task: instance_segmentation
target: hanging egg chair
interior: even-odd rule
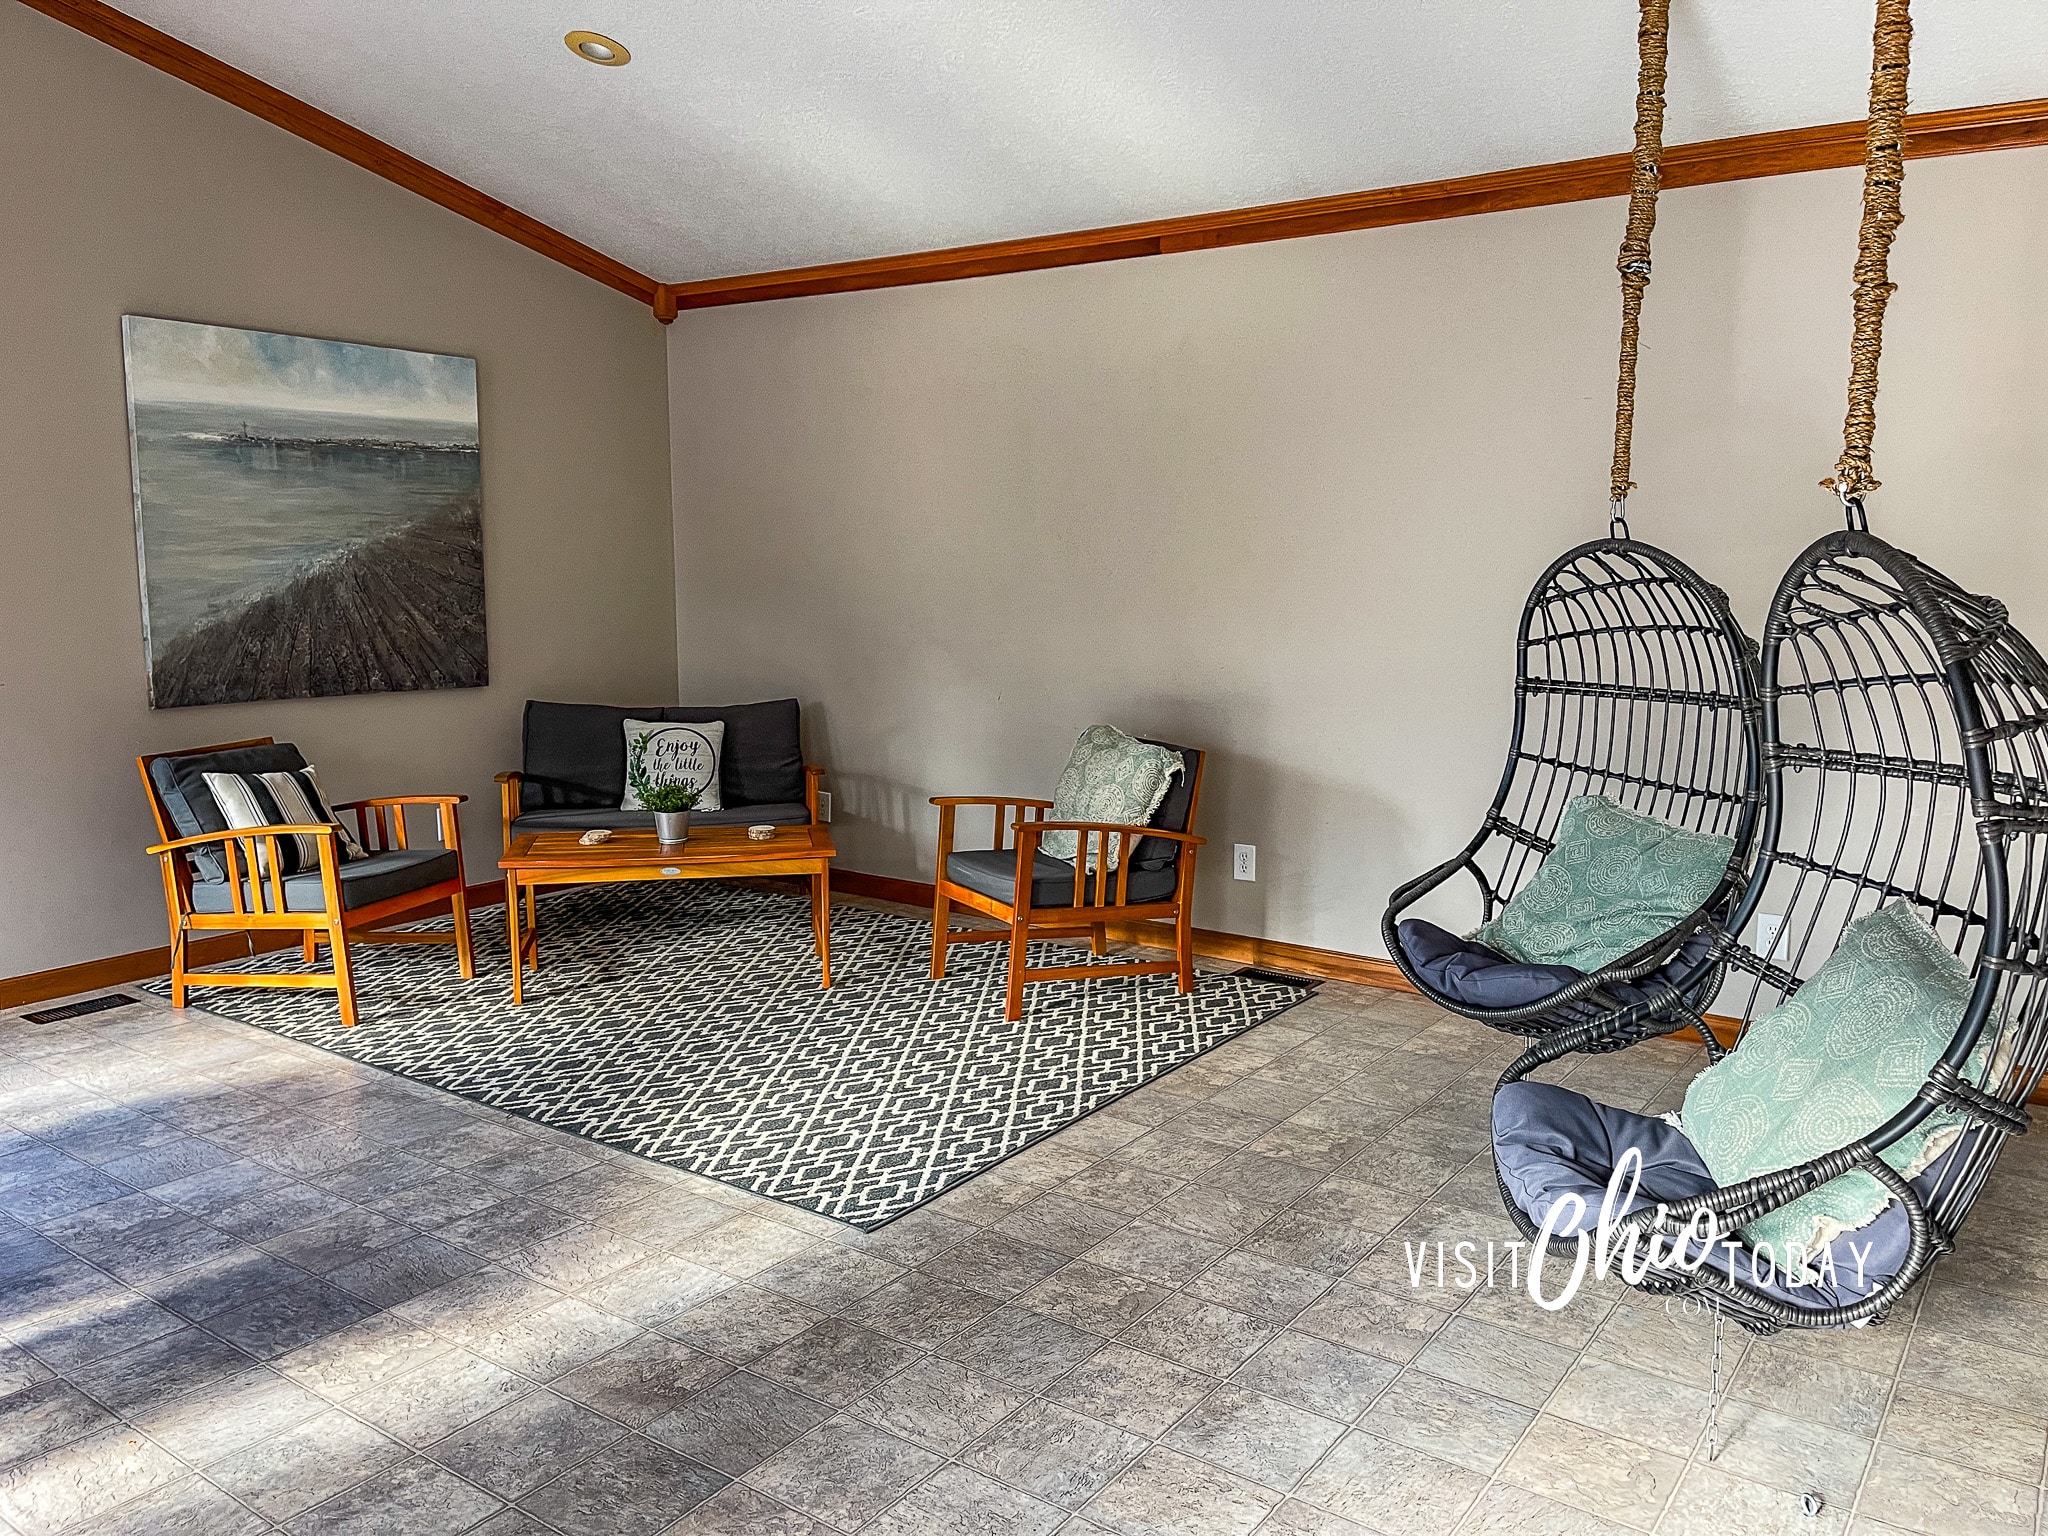
[[[1976,595],[1869,531],[1863,500],[1869,489],[1888,246],[1898,223],[1910,20],[1907,0],[1879,0],[1846,445],[1833,480],[1849,525],[1812,543],[1783,576],[1769,610],[1760,656],[1766,805],[1758,855],[1714,955],[1728,980],[1715,1002],[1736,1044],[1690,1086],[1678,1125],[1595,1102],[1530,1075],[1570,1050],[1600,1048],[1574,1030],[1537,1042],[1503,1074],[1492,1114],[1495,1167],[1506,1208],[1524,1236],[1564,1255],[1588,1231],[1625,1156],[1641,1159],[1636,1195],[1615,1205],[1615,1234],[1663,1244],[1626,1280],[1651,1294],[1695,1294],[1723,1315],[1756,1332],[1879,1321],[1953,1244],[2006,1140],[2029,1127],[2027,1105],[2048,1061],[2048,668],[1996,599]]]
[[[1439,1007],[1510,1033],[1540,1037],[1573,1028],[1589,1049],[1609,1050],[1687,1025],[1720,984],[1716,947],[1738,891],[1758,822],[1760,742],[1754,647],[1733,615],[1726,595],[1679,558],[1631,537],[1626,517],[1640,308],[1648,282],[1661,150],[1668,0],[1643,0],[1639,30],[1640,71],[1629,222],[1620,253],[1623,317],[1608,536],[1567,551],[1541,575],[1526,602],[1518,638],[1514,717],[1506,766],[1479,830],[1458,854],[1395,891],[1381,925],[1387,951],[1410,984]],[[1607,902],[1628,882],[1597,878],[1572,891],[1551,858],[1566,837],[1565,865],[1581,857],[1581,822],[1603,819],[1647,849],[1637,864],[1652,866],[1676,844],[1696,852],[1694,875],[1582,943],[1553,946],[1520,942],[1506,930],[1508,915],[1543,907],[1567,917]],[[1424,899],[1463,875],[1475,886],[1482,928],[1462,939],[1411,912]]]

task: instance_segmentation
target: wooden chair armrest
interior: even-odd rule
[[[333,823],[280,824],[203,833],[152,846],[147,851],[150,855],[162,856],[207,844],[236,839],[313,835],[322,837],[327,845],[335,845],[338,839],[338,829]]]
[[[465,794],[446,795],[419,795],[372,797],[334,804],[332,808],[338,812],[349,809],[385,806],[426,805],[451,806],[465,803],[469,797]]]
[[[1053,801],[1017,796],[951,796],[930,798],[930,803],[939,809],[938,879],[943,880],[946,861],[953,848],[953,841],[958,810],[963,807],[989,807],[993,809],[994,847],[1000,850],[1005,832],[1003,810],[1014,805],[1020,813],[1014,824],[1024,825],[1023,811],[1027,809],[1050,810]]]
[[[372,852],[409,848],[404,808],[415,805],[433,806],[436,811],[437,830],[444,848],[460,851],[459,819],[455,809],[469,798],[466,794],[369,797],[333,805],[337,817],[347,810],[355,812],[358,836]],[[373,824],[377,830],[373,843],[370,830]]]
[[[500,785],[515,784],[523,782],[524,774],[519,771],[509,770],[500,772],[494,776],[494,782]]]

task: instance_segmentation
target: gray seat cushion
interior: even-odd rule
[[[971,890],[1007,904],[1013,904],[1017,854],[1014,850],[976,850],[952,853],[946,862],[949,879]],[[1031,905],[1037,909],[1073,906],[1074,865],[1039,853],[1033,867]],[[1129,874],[1126,903],[1135,904],[1169,899],[1175,891],[1179,874],[1172,868],[1147,870],[1134,865]],[[1094,874],[1084,880],[1084,900],[1091,905],[1096,901]],[[1105,897],[1115,896],[1121,881],[1113,874],[1105,889]]]
[[[720,798],[727,807],[761,807],[804,801],[805,783],[798,700],[781,700],[717,707],[673,706],[632,707],[528,701],[522,736],[522,811],[617,807],[625,794],[623,722],[627,719],[697,723],[722,719],[726,727],[720,762]]]
[[[653,830],[653,813],[602,807],[546,809],[524,812],[511,823],[514,834],[547,830],[583,831],[600,828],[616,830]],[[718,811],[691,811],[691,826],[768,825],[805,825],[810,819],[807,805],[800,803],[730,806]]]
[[[430,847],[377,852],[368,858],[337,867],[344,908],[355,910],[459,877],[459,861],[454,850]],[[318,870],[288,877],[284,882],[287,912],[322,912],[326,901]],[[230,889],[225,879],[215,882],[194,882],[193,906],[196,913],[223,914],[234,911]],[[245,910],[254,910],[257,903],[244,880]],[[269,881],[263,881],[263,899],[269,900]]]

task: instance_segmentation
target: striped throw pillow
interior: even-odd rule
[[[335,825],[338,835],[338,851],[344,863],[369,857],[355,835],[335,815],[319,787],[312,766],[303,769],[254,774],[206,773],[203,778],[231,830],[276,825],[305,825],[325,822]],[[319,838],[309,833],[280,839],[277,845],[282,874],[288,876],[319,868]],[[260,844],[256,853],[259,874],[268,874],[268,858]]]

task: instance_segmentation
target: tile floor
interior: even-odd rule
[[[1551,1315],[1518,1292],[1411,1287],[1403,1241],[1512,1236],[1495,1200],[1482,1128],[1504,1041],[1398,994],[1327,984],[1314,999],[872,1235],[601,1149],[256,1031],[151,1001],[55,1027],[0,1015],[0,1523],[17,1534],[486,1533],[490,1536],[863,1532],[863,1536],[1340,1536],[1454,1533],[2024,1533],[2039,1530],[2048,1418],[2048,1250],[2031,1241],[2048,1185],[2041,1145],[2011,1148],[1958,1253],[1881,1329],[1757,1342],[1730,1330],[1724,1450],[1709,1464],[1703,1442],[1710,1353],[1705,1325],[1603,1284]],[[1614,1102],[1657,1110],[1675,1103],[1698,1057],[1666,1041],[1575,1065],[1571,1081]]]

